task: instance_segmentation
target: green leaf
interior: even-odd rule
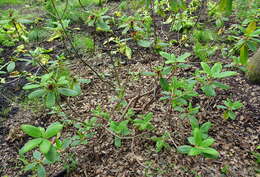
[[[61,123],[57,122],[56,122],[54,123],[53,123],[49,126],[48,127],[46,130],[45,135],[44,133],[44,137],[48,139],[54,136],[59,132],[62,130],[63,126]]]
[[[108,31],[110,31],[110,27],[106,22],[105,23],[103,19],[99,19],[96,24],[97,28],[97,30]]]
[[[154,72],[142,72],[142,75],[147,76],[156,76],[156,73]]]
[[[198,148],[192,147],[194,148],[191,148],[188,154],[188,155],[193,156],[195,156],[201,154],[201,150]]]
[[[219,5],[219,9],[227,15],[230,15],[232,12],[232,1],[234,0],[220,0]]]
[[[59,157],[55,147],[52,145],[49,150],[47,154],[45,154],[43,155],[47,158],[46,159],[52,162],[55,162]]]
[[[36,167],[37,163],[29,163],[31,164],[26,165],[24,169],[23,168],[24,171],[28,171],[32,170]]]
[[[185,2],[182,0],[170,0],[169,3],[171,10],[175,12],[175,13],[179,11],[181,9],[185,9],[186,5],[185,7]]]
[[[91,83],[91,79],[79,79],[78,81],[81,83],[87,84]]]
[[[254,41],[247,41],[248,48],[251,50],[255,52],[257,49],[257,43]]]
[[[207,96],[216,96],[216,94],[215,89],[211,86],[213,85],[206,85],[201,88],[202,90],[206,95]]]
[[[232,111],[227,111],[228,117],[232,119],[233,120],[237,119],[236,118],[236,113]]]
[[[168,81],[164,78],[160,78],[160,86],[161,86],[163,90],[168,91],[169,91],[169,85]]]
[[[211,122],[207,122],[203,124],[200,128],[201,132],[203,133],[207,133],[210,128],[211,128],[212,124]]]
[[[24,19],[18,19],[17,22],[25,24],[29,24],[34,22],[32,20]]]
[[[236,110],[244,106],[243,105],[241,102],[237,101],[233,103],[232,110]]]
[[[215,158],[219,156],[219,152],[212,148],[203,148],[202,151],[203,153],[208,154]]]
[[[222,105],[218,105],[217,108],[220,109],[227,109],[227,107]]]
[[[41,153],[39,151],[35,151],[33,152],[33,156],[36,160],[40,160],[41,158]]]
[[[231,88],[227,85],[220,82],[215,81],[211,83],[213,84],[211,85],[215,85],[213,86],[223,89],[227,89]]]
[[[248,48],[246,44],[244,44],[240,49],[240,60],[241,64],[246,65],[247,65],[248,57]]]
[[[245,34],[248,35],[252,33],[256,30],[256,23],[257,22],[253,21],[251,22],[250,22],[245,31]]]
[[[192,148],[193,147],[188,145],[185,145],[177,147],[178,152],[185,154],[188,154],[189,152]]]
[[[176,59],[175,55],[174,54],[170,54],[162,51],[161,50],[160,55],[166,59],[167,60],[175,61]]]
[[[200,129],[199,128],[195,128],[193,133],[195,144],[198,146],[200,146],[202,142],[202,133]]]
[[[40,150],[43,154],[47,154],[48,153],[50,149],[52,144],[50,143],[51,142],[45,139],[44,138],[40,145]]]
[[[209,138],[207,139],[202,141],[201,146],[203,147],[207,147],[211,146],[214,142],[215,140],[213,138]]]
[[[12,21],[10,20],[0,20],[0,24],[3,25],[7,24]]]
[[[151,4],[151,0],[145,0],[146,4],[146,8],[149,8]]]
[[[190,123],[192,127],[192,129],[199,128],[199,123],[197,119],[195,118],[190,118]]]
[[[153,41],[142,40],[138,40],[137,43],[139,46],[147,48],[151,46],[153,42]]]
[[[21,125],[21,127],[22,131],[29,135],[30,136],[36,138],[38,138],[42,136],[42,134],[39,128],[31,125],[22,124],[24,125]]]
[[[179,62],[185,62],[185,58],[186,60],[190,55],[191,57],[191,53],[184,53],[184,54],[178,57],[177,60]]]
[[[63,95],[68,96],[75,96],[79,95],[79,92],[76,91],[71,89],[65,88],[58,88],[58,92]]]
[[[34,139],[27,142],[22,148],[19,152],[21,154],[23,154],[33,149],[39,145],[42,141],[42,138],[36,138],[38,139]]]
[[[204,72],[208,74],[209,75],[211,75],[211,70],[208,64],[204,62],[202,62],[200,63],[202,68],[203,68]]]
[[[222,68],[222,64],[218,63],[215,63],[211,69],[212,76],[213,75],[217,75],[221,72]]]
[[[42,87],[38,84],[28,84],[24,86],[23,89],[26,90],[37,88]]]
[[[46,177],[46,171],[43,165],[39,164],[37,170],[37,175],[40,177]]]
[[[128,59],[131,59],[132,57],[132,52],[131,48],[130,48],[127,46],[126,45],[125,52],[125,53]]]
[[[28,95],[28,98],[31,99],[43,96],[46,94],[46,90],[44,89],[40,89],[36,90],[32,92]]]
[[[119,137],[115,137],[114,141],[114,145],[118,148],[121,147],[122,143],[120,138]]]
[[[46,102],[45,102],[47,107],[50,108],[54,106],[56,102],[56,98],[55,93],[51,91],[51,92],[48,93],[46,98]]]
[[[214,75],[214,78],[223,78],[232,76],[237,75],[237,72],[229,71],[225,71],[227,72],[223,72],[216,74],[218,75]]]
[[[194,137],[188,137],[188,142],[193,145],[195,145],[195,141]]]
[[[167,67],[163,67],[163,71],[161,71],[161,75],[167,75],[171,73],[173,69],[172,66],[165,66]]]
[[[7,66],[7,70],[8,72],[12,72],[15,68],[15,62],[10,62]]]

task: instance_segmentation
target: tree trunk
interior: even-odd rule
[[[248,64],[248,68],[247,77],[248,79],[251,83],[260,85],[260,48],[258,48],[257,52],[251,57],[250,58]]]

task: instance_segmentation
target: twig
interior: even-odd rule
[[[134,152],[134,139],[133,137],[131,145],[131,149],[132,155],[133,155],[135,160],[136,160],[139,165],[145,168],[150,168],[146,166],[142,163],[140,161],[136,156]]]
[[[114,88],[114,85],[108,81],[103,79],[99,73],[89,64],[84,60],[82,58],[79,54],[78,51],[74,45],[66,30],[64,26],[61,18],[59,14],[55,4],[54,1],[55,0],[51,0],[52,5],[55,10],[57,14],[58,20],[61,26],[64,33],[64,34],[68,40],[71,46],[75,53],[77,58],[95,74],[102,82],[106,83],[112,87]]]
[[[124,110],[122,115],[119,120],[122,120],[127,112],[129,108],[134,101],[137,102],[137,100],[144,96],[148,95],[149,94],[153,93],[154,89],[153,87],[153,89],[149,91],[144,93],[145,94],[140,95],[140,94],[131,99],[130,101]]]

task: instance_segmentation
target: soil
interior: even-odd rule
[[[139,94],[155,90],[139,99],[132,109],[141,114],[152,112],[154,116],[152,122],[157,130],[144,133],[132,129],[131,139],[124,139],[121,148],[115,148],[114,143],[114,136],[106,128],[98,127],[92,130],[95,134],[86,145],[80,145],[69,149],[62,158],[64,162],[47,167],[48,176],[53,177],[63,176],[74,177],[86,176],[91,177],[135,177],[139,176],[188,177],[194,176],[213,177],[249,177],[258,176],[255,171],[257,167],[252,153],[260,142],[260,86],[249,84],[243,73],[235,68],[230,68],[238,71],[238,75],[220,80],[231,87],[227,90],[217,89],[217,97],[207,97],[202,94],[192,100],[193,104],[201,107],[197,117],[201,123],[209,121],[213,123],[213,127],[209,131],[209,135],[216,140],[213,146],[220,154],[220,159],[210,159],[200,156],[192,157],[178,153],[175,148],[181,145],[188,144],[187,138],[191,133],[191,128],[188,120],[180,118],[178,113],[172,109],[169,103],[160,100],[162,90],[155,83],[154,77],[140,76],[129,73],[151,71],[153,67],[163,63],[164,59],[151,50],[138,47],[131,43],[133,50],[133,58],[128,61],[123,55],[117,55],[125,61],[119,68],[119,79],[126,89],[125,99],[128,103]],[[22,170],[22,162],[18,160],[18,151],[30,138],[20,130],[20,124],[28,124],[45,127],[56,121],[60,121],[64,117],[54,114],[48,114],[41,104],[35,103],[27,105],[19,104],[16,98],[20,99],[23,94],[21,88],[26,82],[19,79],[12,84],[2,85],[0,97],[0,109],[1,113],[8,108],[7,114],[0,114],[0,176],[23,177],[33,175]],[[80,116],[81,120],[89,119],[93,116],[91,111],[100,105],[102,109],[111,113],[111,117],[115,120],[119,120],[124,111],[116,111],[115,107],[118,102],[115,90],[100,80],[74,56],[71,65],[72,72],[81,77],[92,80],[90,84],[83,85],[81,95],[76,98],[69,98],[70,105]],[[94,54],[88,55],[84,59],[93,65],[97,71],[105,73],[105,79],[116,83],[116,76],[111,65],[113,60],[108,53],[111,48],[103,45]],[[221,106],[227,97],[244,103],[244,107],[238,110],[236,120],[223,120],[223,111],[217,108],[217,104]],[[155,144],[149,137],[160,136],[166,131],[170,133],[170,138],[167,142],[171,147],[158,153],[155,150]],[[192,46],[175,45],[168,49],[169,53],[179,54],[188,51],[192,52]],[[198,64],[189,69],[178,70],[175,76],[189,78],[199,66]],[[179,36],[176,32],[164,31],[168,28],[161,28],[158,35],[162,38],[168,37],[177,40]],[[62,132],[62,138],[73,136],[76,128],[68,125]],[[62,42],[58,40],[51,43],[42,43],[43,47],[52,45],[62,50]],[[223,60],[219,52],[211,59],[215,62],[220,61],[227,65],[229,60]],[[76,117],[72,110],[64,103],[64,108],[68,117]],[[111,34],[97,35],[97,41],[101,46],[104,40]],[[12,49],[6,49],[3,57],[8,59],[12,54]],[[199,63],[199,59],[192,55],[188,61]],[[64,164],[70,165],[70,170],[65,170]],[[162,23],[158,18],[157,24],[159,27]],[[107,124],[103,120],[99,120],[100,123]],[[111,6],[115,6],[114,1]]]

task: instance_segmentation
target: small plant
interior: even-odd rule
[[[192,97],[197,96],[198,94],[195,90],[196,81],[195,80],[187,79],[178,79],[177,77],[173,77],[171,82],[169,84],[168,81],[165,79],[161,78],[160,80],[160,84],[164,91],[162,92],[164,96],[159,99],[163,100],[170,99],[171,101],[172,108],[177,111],[182,112],[186,110],[182,107],[188,105],[189,101]]]
[[[122,143],[120,136],[126,136],[130,134],[131,132],[128,128],[128,126],[129,120],[125,120],[120,122],[112,121],[109,122],[110,130],[116,134],[114,141],[115,146],[117,147],[121,147]]]
[[[81,123],[78,123],[74,124],[74,127],[78,129],[77,131],[77,135],[76,135],[72,137],[73,141],[74,142],[70,145],[75,146],[81,144],[86,144],[88,143],[87,139],[92,138],[95,133],[89,131],[96,127],[100,125],[98,124],[97,123],[97,119],[96,117],[92,117],[92,118]]]
[[[233,49],[234,50],[239,50],[240,52],[240,63],[243,65],[247,65],[248,61],[248,57],[249,49],[256,52],[258,43],[260,43],[259,37],[260,33],[260,29],[257,29],[257,26],[255,21],[251,21],[253,22],[250,22],[246,29],[243,29],[244,36],[240,37],[233,37],[238,40],[238,41]]]
[[[160,152],[163,148],[167,148],[166,149],[170,147],[170,145],[166,142],[169,138],[170,136],[168,132],[166,132],[160,137],[158,137],[154,136],[150,139],[156,143],[156,152]]]
[[[27,166],[23,169],[26,171],[32,170],[37,172],[38,176],[42,177],[46,176],[46,172],[44,167],[43,164],[48,164],[56,162],[59,158],[59,154],[57,151],[56,144],[48,139],[52,138],[62,131],[63,125],[58,122],[55,122],[48,126],[46,130],[44,128],[40,127],[36,127],[31,125],[27,125],[25,124],[21,126],[22,131],[35,139],[30,140],[21,148],[19,152],[20,156],[20,160],[22,160],[26,165]],[[37,147],[39,147],[40,152],[38,151],[34,151],[33,156],[35,160],[35,162],[31,163],[27,162],[25,158],[24,159],[24,154],[36,148]],[[42,153],[45,158],[45,160],[42,160]]]
[[[180,118],[187,118],[192,119],[190,118],[195,118],[196,114],[199,112],[200,108],[200,106],[193,107],[190,101],[189,104],[182,114],[181,113]]]
[[[210,46],[207,44],[204,45],[199,42],[196,42],[193,48],[193,50],[195,54],[201,61],[205,62],[209,60],[209,57],[214,55],[216,50],[219,48],[212,46]]]
[[[256,162],[258,166],[259,167],[255,169],[256,173],[260,173],[260,167],[259,169],[260,160],[260,156],[259,149],[260,151],[260,146],[259,144],[256,148],[256,150],[259,152],[252,152],[253,155],[256,160]]]
[[[26,62],[28,63],[26,64],[31,64],[33,66],[40,66],[40,64],[45,65],[48,63],[51,58],[52,57],[48,54],[50,53],[54,50],[50,49],[45,49],[40,47],[36,47],[36,49],[32,50],[29,51],[29,54],[24,54],[30,59],[21,59]]]
[[[229,119],[229,118],[233,120],[237,119],[236,118],[236,113],[234,111],[242,107],[243,107],[243,105],[240,101],[236,101],[234,102],[228,98],[226,99],[228,100],[223,101],[224,105],[219,105],[218,108],[225,109],[226,111],[225,110],[223,115],[224,119]]]
[[[93,115],[98,118],[100,118],[100,117],[105,119],[108,120],[110,119],[110,114],[107,112],[103,111],[100,105],[99,105],[93,110],[92,111]]]
[[[52,158],[51,154],[47,154],[51,152],[51,150],[55,150],[55,148],[52,144],[48,139],[56,135],[62,130],[63,126],[63,125],[58,122],[55,122],[48,126],[46,130],[44,128],[40,127],[36,127],[31,125],[27,125],[25,124],[21,126],[22,131],[24,132],[35,139],[28,141],[22,148],[19,152],[21,154],[23,154],[39,146],[40,150],[45,156],[47,159],[51,160]]]
[[[116,43],[116,45],[117,49],[113,51],[112,50],[112,54],[116,54],[118,52],[124,55],[129,59],[133,58],[132,57],[132,49],[127,45],[127,41],[131,40],[129,39],[131,38],[125,39],[123,39],[111,37],[109,40],[104,43],[105,44],[112,42]]]
[[[230,170],[230,166],[226,164],[225,163],[224,167],[223,167],[220,169],[222,174],[228,175],[228,174]]]
[[[83,53],[87,51],[94,51],[94,47],[95,48],[93,39],[91,37],[83,35],[76,35],[73,41],[74,45],[78,50],[79,48],[79,51]]]
[[[107,13],[108,9],[109,8],[102,8],[98,9],[93,9],[93,10],[88,12],[89,14],[88,19],[87,17],[86,23],[90,26],[94,27],[96,31],[104,31],[108,32],[111,31],[110,27],[108,23],[108,19],[111,19],[111,17],[107,15],[104,15]]]
[[[222,72],[222,64],[220,63],[215,63],[210,69],[210,67],[207,63],[203,62],[200,63],[203,70],[200,71],[195,74],[197,74],[202,73],[207,75],[201,76],[200,74],[197,78],[198,81],[202,83],[202,88],[201,86],[202,91],[207,95],[205,96],[216,96],[215,88],[229,89],[228,88],[230,87],[218,81],[213,81],[216,79],[220,79],[236,75],[237,73],[233,71],[226,71]]]
[[[9,9],[9,10],[3,13],[1,12],[2,14],[0,18],[0,44],[2,44],[5,46],[14,46],[15,44],[16,41],[17,43],[20,39],[21,40],[28,41],[26,28],[24,24],[28,24],[32,23],[32,21],[18,13],[19,12],[12,9]],[[19,40],[15,40],[15,39],[19,39]]]
[[[70,20],[64,19],[59,22],[57,21],[53,21],[52,20],[51,25],[50,27],[46,27],[46,29],[53,32],[47,41],[50,42],[54,40],[59,38],[63,38],[65,35],[65,31],[63,30],[67,30],[67,29],[69,26]]]
[[[133,120],[135,126],[139,128],[138,129],[142,131],[147,130],[152,130],[154,128],[151,122],[149,121],[151,121],[153,117],[153,113],[151,112],[148,113],[143,115],[138,116],[143,119],[137,119]]]
[[[72,78],[67,72],[61,72],[59,73],[55,72],[51,72],[42,76],[41,77],[41,81],[35,84],[31,84],[31,83],[27,84],[22,88],[26,90],[36,89],[28,95],[29,99],[32,99],[41,97],[44,99],[45,105],[49,108],[53,107],[60,100],[61,96],[61,95],[68,96],[76,96],[80,94],[81,93],[80,84],[77,80]]]
[[[192,136],[188,138],[189,143],[194,146],[187,145],[179,146],[177,149],[180,153],[187,154],[191,156],[202,155],[209,158],[215,158],[219,157],[219,153],[214,149],[210,147],[214,142],[215,140],[212,138],[208,137],[208,131],[212,124],[209,122],[205,123],[200,126],[199,125],[198,120],[195,118],[191,118],[190,121],[192,128]]]
[[[171,54],[164,52],[163,53],[161,50],[160,55],[166,59],[165,64],[170,64],[171,66],[171,71],[175,71],[177,68],[178,67],[182,68],[187,67],[190,65],[184,64],[185,63],[187,58],[191,56],[191,53],[185,53],[182,55],[177,57],[173,54]]]

